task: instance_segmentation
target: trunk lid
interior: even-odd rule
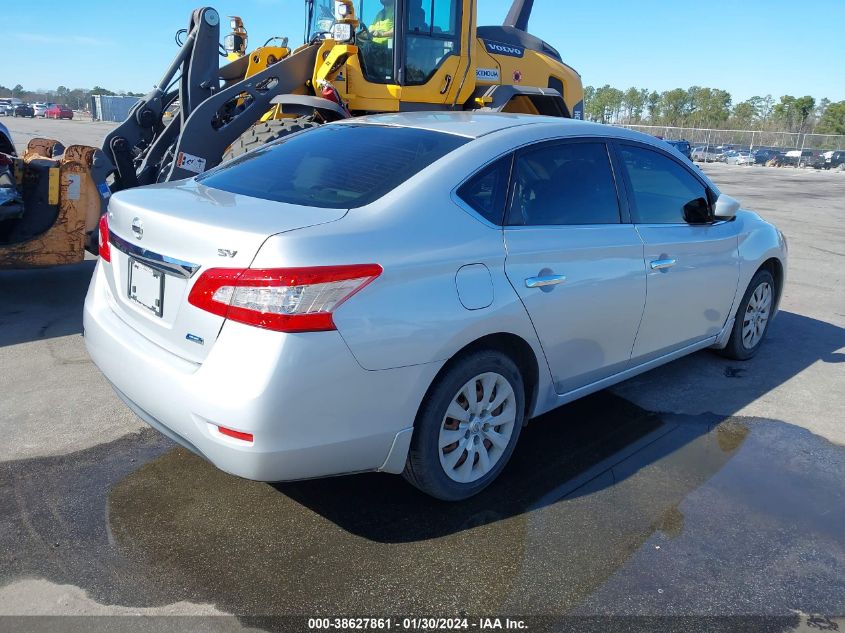
[[[111,264],[106,267],[112,298],[112,309],[131,327],[154,343],[189,361],[201,363],[210,351],[225,319],[188,304],[189,291],[204,270],[210,268],[248,268],[263,242],[272,235],[342,219],[348,210],[298,206],[225,192],[188,180],[127,190],[113,195],[109,205],[109,224],[111,248]]]

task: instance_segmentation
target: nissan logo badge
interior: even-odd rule
[[[133,233],[138,240],[142,239],[143,235],[143,224],[140,218],[136,217],[132,220],[131,228]]]

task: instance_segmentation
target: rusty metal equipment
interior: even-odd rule
[[[86,246],[95,249],[96,229],[101,214],[105,212],[109,191],[105,181],[105,162],[101,150],[90,146],[74,145],[64,148],[56,139],[36,138],[29,142],[23,157],[14,157],[4,154],[4,163],[11,166],[15,182],[6,184],[6,189],[16,188],[22,207],[0,216],[0,268],[29,268],[75,263],[83,260]]]

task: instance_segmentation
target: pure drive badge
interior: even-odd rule
[[[524,57],[525,49],[519,46],[484,40],[485,45],[488,53],[496,55],[502,55],[516,57],[520,58]]]

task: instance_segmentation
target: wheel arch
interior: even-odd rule
[[[527,423],[536,405],[539,391],[540,371],[539,361],[531,345],[523,338],[515,334],[507,332],[499,332],[485,335],[471,342],[460,349],[447,360],[434,377],[418,407],[415,423],[424,404],[442,376],[456,363],[466,356],[477,351],[488,350],[498,351],[509,357],[517,366],[523,379],[525,390],[525,415],[524,422]]]
[[[783,291],[785,272],[783,263],[778,257],[771,257],[760,265],[755,274],[761,270],[768,270],[772,275],[775,281],[776,286],[775,307],[775,313],[778,310]]]

